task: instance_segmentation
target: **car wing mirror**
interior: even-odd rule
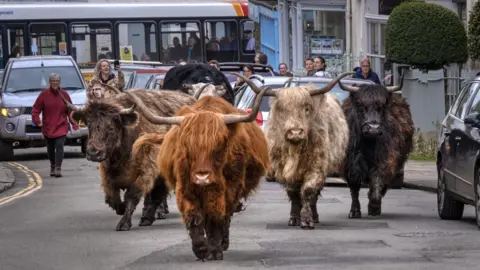
[[[464,124],[467,125],[474,127],[480,128],[480,114],[478,113],[474,113],[469,115],[464,118]]]

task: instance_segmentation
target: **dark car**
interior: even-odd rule
[[[480,187],[480,76],[464,85],[460,94],[442,122],[438,136],[437,170],[438,176],[437,201],[438,205],[438,214],[441,219],[457,220],[462,218],[465,204],[475,206],[476,220],[477,225],[480,229],[480,199],[479,199]]]

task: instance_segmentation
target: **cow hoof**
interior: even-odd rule
[[[229,247],[229,242],[228,240],[224,240],[222,243],[222,249],[223,251],[227,251]]]
[[[155,222],[149,218],[145,217],[142,217],[140,221],[139,226],[150,226]]]
[[[221,251],[211,251],[208,256],[207,259],[208,260],[223,260],[223,252]]]
[[[351,219],[360,219],[362,217],[361,212],[360,210],[351,210],[348,216]]]
[[[125,213],[126,209],[126,206],[124,202],[122,202],[117,206],[116,213],[116,214],[121,216]]]
[[[157,212],[157,219],[166,219],[166,214],[161,212]]]
[[[192,251],[193,251],[195,255],[198,259],[203,261],[207,256],[208,254],[208,250],[206,245],[202,245],[200,246],[196,246],[192,247]]]
[[[266,176],[268,177],[265,178],[267,182],[276,182],[275,178],[273,177]]]
[[[121,220],[118,224],[116,228],[116,231],[128,231],[130,230],[132,226],[131,222],[128,222]]]
[[[314,229],[315,227],[313,220],[307,221],[302,220],[300,226],[303,229]]]
[[[377,216],[381,215],[381,207],[373,207],[369,206],[368,209],[368,215],[371,216]]]
[[[300,218],[296,217],[290,217],[290,218],[288,222],[288,226],[299,226],[300,224]]]

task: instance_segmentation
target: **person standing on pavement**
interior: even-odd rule
[[[49,77],[49,81],[50,87],[42,91],[34,103],[32,110],[32,120],[35,125],[41,127],[43,136],[46,138],[48,155],[50,160],[51,169],[50,176],[61,177],[61,167],[64,155],[64,146],[65,138],[69,130],[69,121],[72,125],[73,130],[77,130],[78,126],[71,119],[69,110],[62,99],[61,95],[68,101],[72,103],[70,96],[64,89],[60,88],[60,75],[53,73]],[[40,119],[40,112],[42,115],[42,119]]]
[[[354,78],[366,80],[370,80],[377,84],[381,84],[379,77],[371,68],[371,65],[369,59],[365,57],[361,60],[360,65],[360,67],[353,68],[356,73],[351,77]]]

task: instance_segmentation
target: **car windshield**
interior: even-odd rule
[[[345,98],[346,99],[349,95],[349,92],[345,91],[340,88],[339,84],[337,84],[333,87],[334,88],[327,93],[329,93],[336,96],[340,102],[341,104]],[[323,83],[313,83],[317,88],[321,88],[325,86],[327,84],[322,82]],[[311,82],[305,81],[299,83],[300,86],[305,86],[309,84]],[[293,82],[292,81],[292,86],[294,85],[298,85],[298,83]],[[344,84],[347,85],[349,84]]]
[[[59,75],[61,80],[60,87],[67,90],[83,89],[84,87],[81,76],[73,66],[61,66],[57,67],[39,67],[17,68],[13,68],[8,75],[5,91],[10,93],[26,91],[40,91],[49,87],[49,74],[55,73]]]
[[[147,84],[150,78],[154,73],[137,73],[135,77],[135,81],[133,83],[132,88],[147,88]]]

